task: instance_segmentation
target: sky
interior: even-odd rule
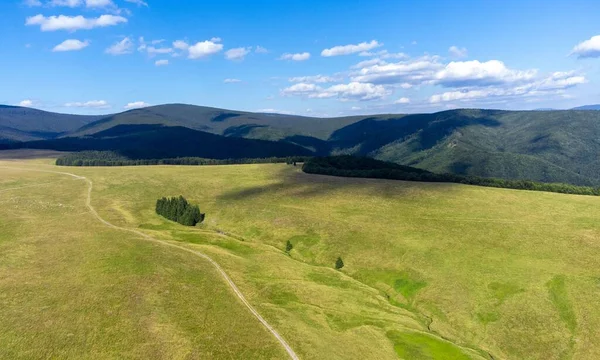
[[[506,109],[570,108],[581,105],[600,103],[600,1],[476,0],[351,0],[221,1],[158,0],[0,0],[0,104],[27,106],[57,112],[85,114],[107,114],[151,105],[182,103],[239,110],[329,117],[381,113],[420,113],[467,107]]]

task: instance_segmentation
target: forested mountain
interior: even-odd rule
[[[49,149],[61,151],[82,151],[89,150],[114,151],[130,159],[153,159],[187,157],[198,157],[216,159],[256,158],[299,156],[312,155],[309,150],[290,143],[238,138],[231,138],[190,129],[183,127],[164,127],[160,125],[119,125],[105,131],[86,137],[66,137],[58,139],[25,142],[5,145],[4,148],[14,148]]]
[[[315,118],[275,114],[253,113],[187,105],[171,104],[134,110],[89,121],[91,117],[61,119],[61,124],[72,124],[74,119],[86,123],[78,129],[56,135],[60,140],[29,143],[24,146],[68,150],[116,150],[141,158],[155,158],[159,156],[196,156],[216,158],[266,156],[349,154],[362,155],[437,172],[511,179],[527,179],[546,182],[564,182],[579,185],[600,185],[600,111],[571,110],[533,111],[512,111],[461,109],[429,114],[361,116],[333,118]],[[230,151],[226,145],[235,138],[273,140],[269,142],[236,142]],[[16,138],[15,131],[24,131],[22,125],[19,130],[0,129],[0,137]],[[26,134],[48,128],[42,120],[37,128],[31,120]],[[52,114],[58,118],[66,115]]]
[[[15,141],[26,141],[53,138],[69,132],[74,131],[87,124],[97,120],[105,116],[89,116],[60,114],[24,107],[0,105],[0,142]]]

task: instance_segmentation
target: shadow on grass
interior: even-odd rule
[[[296,168],[291,169],[289,166],[281,169],[277,177],[282,180],[280,182],[234,190],[223,194],[218,197],[219,200],[232,201],[251,199],[263,196],[283,196],[301,198],[311,198],[335,192],[344,191],[351,197],[355,192],[366,193],[370,195],[385,198],[390,198],[412,194],[419,191],[432,191],[448,193],[463,185],[448,183],[408,182],[410,181],[375,179],[338,177],[323,175],[307,174]]]

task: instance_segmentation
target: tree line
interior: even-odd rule
[[[164,159],[130,159],[112,151],[83,151],[65,155],[60,157],[56,160],[56,165],[61,166],[133,166],[156,165],[188,165],[192,166],[211,165],[253,164],[274,163],[286,163],[290,164],[307,161],[308,157],[297,156],[295,157],[279,157],[257,158],[223,159],[211,159],[195,157],[168,158]]]
[[[343,155],[345,156],[336,156],[313,158],[304,163],[302,170],[306,173],[336,176],[347,177],[370,178],[386,179],[410,181],[439,182],[455,183],[490,187],[552,192],[559,193],[600,196],[600,187],[580,186],[558,183],[544,183],[528,180],[513,180],[449,174],[438,174],[424,170],[368,158]]]
[[[205,214],[200,212],[199,206],[190,204],[183,196],[168,198],[164,197],[157,200],[156,207],[156,213],[168,219],[187,226],[194,226],[199,223],[203,222],[205,218]]]

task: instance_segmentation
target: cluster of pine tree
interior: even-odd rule
[[[201,213],[199,207],[196,205],[189,204],[183,196],[177,197],[157,199],[156,208],[156,213],[168,219],[187,226],[194,226],[204,220],[205,214]]]
[[[163,159],[130,159],[112,151],[82,151],[65,155],[56,159],[56,165],[61,166],[127,166],[150,165],[192,165],[196,166],[207,165],[257,164],[266,163],[282,163],[293,164],[306,161],[308,157],[297,156],[293,157],[246,158],[234,159],[210,159],[195,157],[167,158]]]
[[[424,170],[368,158],[349,156],[336,156],[313,158],[305,162],[302,169],[305,173],[347,177],[391,179],[409,181],[438,182],[445,182],[501,188],[506,188],[524,190],[541,191],[572,194],[600,196],[600,187],[578,186],[569,184],[551,183],[544,183],[527,180],[516,180],[489,178],[451,174],[438,174]]]

